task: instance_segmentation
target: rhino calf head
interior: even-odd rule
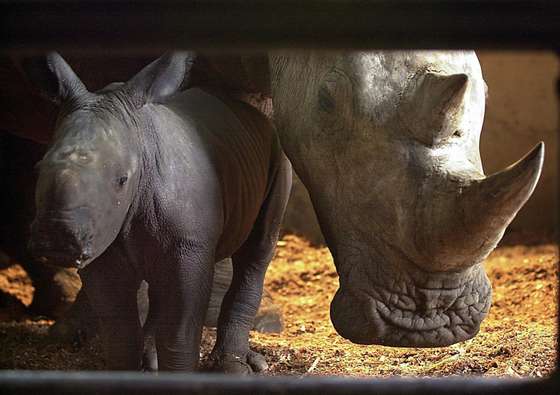
[[[60,108],[53,142],[42,160],[38,163],[39,175],[36,190],[36,215],[31,228],[30,250],[33,256],[44,262],[61,266],[83,268],[106,250],[118,235],[137,194],[141,171],[141,137],[139,130],[152,130],[141,120],[142,106],[146,101],[156,101],[173,93],[181,82],[158,71],[172,69],[168,57],[152,63],[126,83],[114,83],[97,92],[89,92],[67,63],[55,52],[45,58],[46,64],[28,65],[28,74]]]
[[[534,190],[542,167],[544,148],[541,142],[522,160],[499,173],[488,177],[484,175],[479,152],[479,140],[484,115],[486,88],[476,55],[471,52],[416,52],[320,53],[278,54],[272,57],[273,91],[275,117],[284,148],[309,192],[340,277],[340,287],[331,303],[331,319],[339,334],[356,343],[419,347],[446,346],[475,336],[491,305],[491,287],[481,263],[499,242],[505,229]]]

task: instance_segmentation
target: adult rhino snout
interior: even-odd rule
[[[481,323],[489,311],[491,300],[491,286],[481,264],[460,271],[449,273],[444,272],[432,273],[422,272],[418,267],[399,273],[378,268],[373,264],[366,270],[357,266],[341,279],[341,285],[331,304],[331,320],[338,333],[354,343],[404,347],[437,347],[446,346],[469,339],[477,334]]]
[[[331,320],[337,332],[343,337],[354,343],[361,344],[383,344],[383,340],[386,327],[382,320],[375,318],[375,312],[365,295],[361,297],[352,294],[339,289],[336,294],[331,304],[330,310]]]

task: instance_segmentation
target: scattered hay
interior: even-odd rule
[[[251,347],[265,355],[270,366],[269,375],[306,375],[387,376],[401,375],[427,376],[470,375],[542,377],[551,374],[555,367],[556,352],[557,292],[557,273],[558,251],[554,245],[500,247],[489,258],[485,266],[494,288],[493,306],[479,333],[474,339],[448,347],[436,349],[396,348],[377,346],[364,346],[353,344],[337,335],[329,320],[329,303],[338,286],[338,279],[330,254],[326,248],[315,248],[296,236],[286,236],[278,245],[277,253],[267,275],[266,286],[275,301],[283,310],[286,328],[283,334],[252,333]],[[83,346],[50,344],[45,331],[52,322],[43,320],[16,322],[10,321],[0,323],[0,369],[58,369],[62,370],[103,369],[99,342]],[[29,284],[18,275],[5,273],[12,268],[0,270],[0,288],[28,304],[31,298]],[[210,352],[215,330],[206,329],[202,346],[204,354]]]

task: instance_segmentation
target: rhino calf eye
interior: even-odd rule
[[[118,183],[120,186],[124,186],[128,180],[128,177],[126,176],[124,176],[119,178]]]

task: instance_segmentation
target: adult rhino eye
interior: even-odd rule
[[[319,106],[322,111],[329,112],[333,112],[335,108],[335,103],[334,99],[326,86],[322,86],[319,90],[318,95]]]
[[[353,104],[352,92],[353,88],[352,82],[349,78],[342,70],[334,69],[327,74],[322,81],[318,91],[318,101],[319,109],[324,112],[339,116],[351,115]]]
[[[120,186],[124,186],[128,180],[128,176],[123,176],[118,179],[118,183]]]

